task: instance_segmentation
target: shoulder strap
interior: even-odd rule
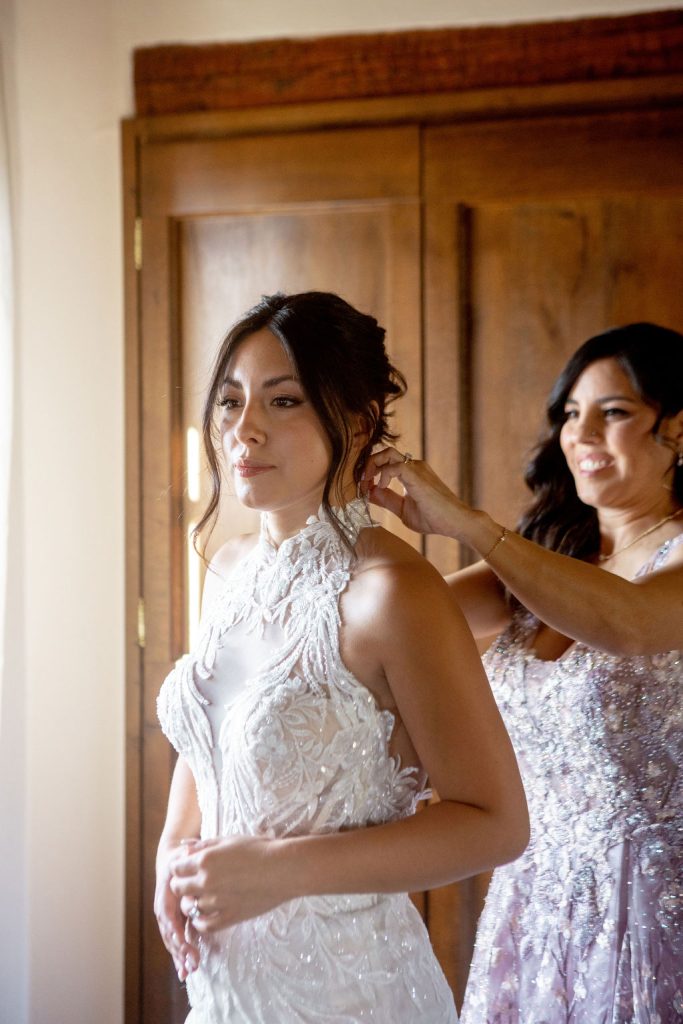
[[[676,549],[683,541],[683,531],[677,535],[664,542],[654,553],[651,557],[637,572],[636,578],[657,570],[663,567],[666,563],[672,551]]]

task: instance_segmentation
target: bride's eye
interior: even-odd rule
[[[239,404],[239,399],[229,396],[222,396],[216,399],[217,406],[230,410],[236,408]]]

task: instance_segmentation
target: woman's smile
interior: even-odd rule
[[[658,442],[654,432],[657,415],[655,410],[638,394],[628,376],[615,359],[603,359],[590,364],[579,377],[567,400],[560,441],[569,468],[574,477],[579,498],[592,507],[656,513],[670,504],[666,486],[673,471],[673,459],[670,449]]]
[[[588,456],[578,458],[577,461],[578,470],[581,475],[588,476],[599,474],[613,465],[614,461],[611,457],[607,456],[586,455]]]

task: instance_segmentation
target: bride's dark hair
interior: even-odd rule
[[[552,389],[546,408],[547,428],[527,467],[525,481],[533,493],[533,501],[520,520],[517,529],[525,537],[555,551],[585,560],[595,557],[599,550],[600,538],[596,509],[581,502],[560,446],[560,432],[565,419],[565,403],[579,376],[591,364],[601,359],[614,358],[626,373],[639,396],[656,411],[653,435],[657,438],[662,420],[679,412],[683,407],[683,334],[645,321],[608,330],[587,340],[569,360]],[[683,466],[677,465],[674,455],[673,498],[683,506]]]
[[[331,459],[322,497],[322,506],[333,522],[338,524],[332,506],[336,496],[334,491],[351,457],[354,437],[349,420],[351,415],[360,415],[367,431],[367,442],[357,455],[353,468],[354,481],[359,482],[367,458],[376,444],[393,441],[398,436],[389,429],[387,405],[405,393],[406,381],[389,360],[384,345],[385,332],[374,317],[360,312],[336,294],[311,291],[292,295],[278,293],[265,297],[235,323],[222,341],[216,358],[204,407],[202,424],[204,445],[211,477],[211,493],[205,510],[195,530],[195,542],[207,525],[213,526],[218,511],[221,489],[221,474],[218,451],[220,439],[217,431],[216,411],[229,365],[240,342],[265,327],[278,339],[294,365],[303,388],[329,439]]]

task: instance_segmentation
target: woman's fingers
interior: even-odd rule
[[[198,860],[193,853],[188,855],[180,856],[169,863],[169,869],[173,879],[189,877],[196,874],[198,869]]]
[[[364,469],[363,478],[367,486],[368,493],[377,492],[388,488],[393,479],[397,479],[405,485],[415,473],[415,461],[412,457],[408,458],[394,448],[385,448],[373,454],[369,459]],[[388,504],[382,507],[390,507]]]
[[[395,448],[385,448],[371,455],[366,464],[362,479],[369,480],[379,476],[381,481],[388,481],[410,469],[414,461],[411,456],[409,460]],[[381,484],[386,487],[386,482]]]
[[[457,536],[463,516],[471,512],[456,496],[425,461],[408,458],[394,448],[385,448],[373,454],[368,461],[363,477],[365,484],[364,490],[370,501],[389,510],[400,518],[405,525],[418,532],[442,534],[446,536]],[[388,488],[392,479],[399,479],[405,493],[402,497]]]
[[[170,884],[171,891],[181,902],[181,907],[183,899],[190,897],[190,900],[199,895],[202,891],[202,887],[196,874],[188,877],[172,877]]]
[[[389,488],[382,488],[374,485],[370,485],[366,493],[370,502],[391,512],[399,518],[402,518],[404,498],[395,491]]]
[[[180,901],[180,907],[183,915],[193,921],[200,916],[204,917],[212,915],[215,911],[216,907],[216,903],[215,898],[205,894],[198,894],[194,895],[187,895],[182,897]]]
[[[197,968],[199,961],[199,953],[197,948],[186,931],[184,917],[180,911],[177,903],[175,912],[169,908],[157,914],[157,918],[162,939],[166,948],[172,957],[176,971],[180,980],[184,981],[188,974]]]

